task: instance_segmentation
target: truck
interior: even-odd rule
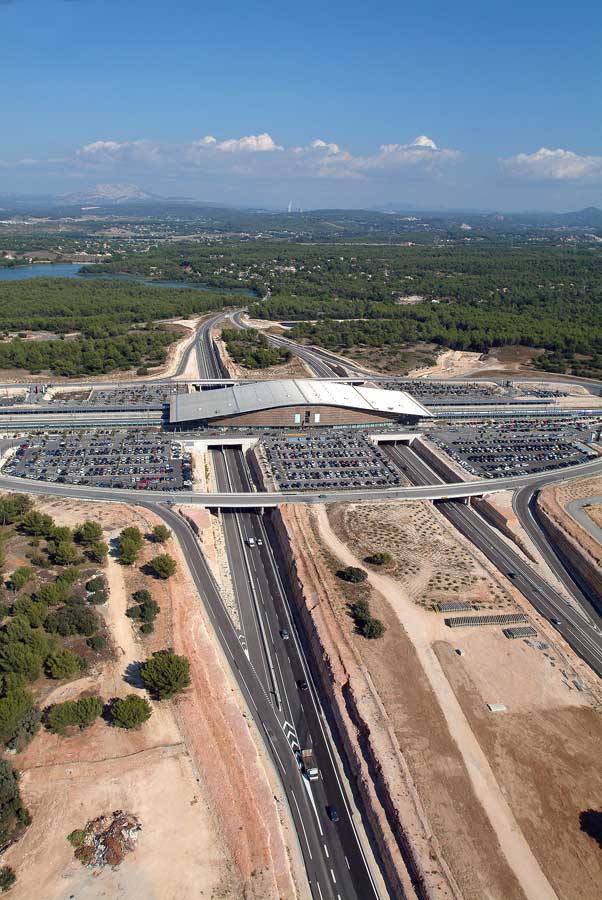
[[[301,750],[302,768],[302,772],[309,781],[314,781],[319,779],[319,770],[316,765],[314,754],[311,748]]]

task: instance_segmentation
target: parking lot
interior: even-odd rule
[[[518,420],[492,421],[435,427],[429,430],[428,437],[469,472],[480,477],[491,478],[541,472],[562,468],[584,462],[594,455],[594,451],[588,448],[586,441],[599,438],[600,420],[554,419],[532,421]]]
[[[130,407],[163,404],[169,402],[170,397],[173,393],[185,391],[186,385],[152,384],[133,384],[128,386],[118,386],[107,388],[97,388],[73,391],[57,391],[51,402],[64,405],[81,404],[96,406],[109,406]]]
[[[384,486],[395,486],[404,483],[402,474],[380,449],[361,434],[338,430],[301,435],[263,436],[261,443],[262,455],[270,475],[274,478],[277,488],[284,490],[306,490]]]
[[[502,385],[477,382],[449,382],[433,381],[425,379],[401,379],[389,382],[384,385],[387,389],[406,391],[422,402],[441,404],[450,403],[476,403],[488,401],[508,403],[515,399],[530,398],[551,400],[568,395],[560,390],[537,387],[526,384],[520,385],[509,382]]]
[[[86,431],[72,431],[35,436],[19,445],[16,455],[10,458],[2,469],[5,474],[58,483],[92,485],[101,487],[169,491],[190,488],[192,484],[191,455],[183,452],[180,444],[171,438],[152,429],[145,429],[137,431],[120,429],[95,429]]]

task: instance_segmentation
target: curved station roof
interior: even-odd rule
[[[354,385],[341,382],[308,380],[283,380],[243,383],[195,393],[174,395],[171,399],[170,418],[171,423],[195,420],[207,420],[271,409],[295,406],[331,406],[399,416],[431,417],[431,413],[406,392]]]

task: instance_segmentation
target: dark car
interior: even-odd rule
[[[328,816],[329,820],[335,823],[339,822],[339,816],[337,808],[334,806],[330,805],[325,808]]]
[[[280,630],[280,635],[283,640],[288,640],[289,638],[289,634],[288,629],[284,628],[283,628],[281,629]]]
[[[299,690],[303,691],[307,691],[309,688],[307,681],[304,679],[300,679],[298,680],[297,681],[297,686]]]

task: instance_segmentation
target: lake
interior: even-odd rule
[[[100,274],[80,276],[79,273],[82,267],[81,263],[56,263],[9,267],[0,267],[0,281],[15,281],[36,278],[74,278],[79,277],[89,279],[105,279],[131,281],[148,286],[218,292],[231,294],[242,297],[251,297],[257,300],[257,296],[253,291],[243,288],[220,288],[199,284],[191,284],[179,282],[166,282],[150,281],[136,276],[124,274]]]

